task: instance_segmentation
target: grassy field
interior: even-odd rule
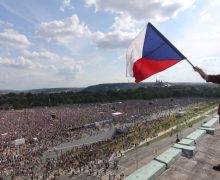
[[[176,118],[173,116],[169,117],[171,118],[168,120],[172,122],[170,127],[172,127],[178,124],[180,124],[187,120],[188,119],[190,119],[204,113],[217,106],[217,103],[210,106],[210,104],[202,105],[196,108],[197,113],[194,109],[191,109],[187,110],[186,115],[180,118]],[[150,141],[142,145],[143,146],[145,146],[162,140],[175,134],[177,134],[177,132],[189,127],[195,124],[204,120],[208,116],[202,116],[186,124],[180,125],[178,128],[166,133],[161,136],[157,137]],[[207,114],[209,115],[209,116],[216,112],[216,110],[214,110]],[[163,131],[162,129],[160,132]]]
[[[175,113],[169,116],[165,116],[160,118],[160,121],[155,120],[153,124],[149,127],[149,122],[136,123],[132,129],[132,126],[128,133],[124,136],[113,139],[111,143],[114,148],[115,151],[123,150],[125,145],[129,144],[130,148],[135,146],[138,148],[142,146],[146,146],[153,143],[169,137],[175,135],[180,131],[193,125],[203,120],[208,117],[207,116],[203,116],[199,117],[199,116],[200,115],[212,109],[218,105],[216,104],[202,104],[195,107],[185,110],[186,114],[181,117],[176,118]],[[178,128],[176,128],[171,131],[164,134],[160,136],[157,136],[158,134],[159,133],[173,127],[177,126],[178,124]],[[145,139],[150,137],[153,138],[151,141],[147,142],[140,146],[136,146],[141,142]],[[198,118],[195,119],[189,122],[187,121],[192,118],[198,116]],[[211,115],[213,111],[209,113]]]

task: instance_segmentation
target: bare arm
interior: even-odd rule
[[[202,78],[207,81],[208,80],[208,76],[202,69],[198,67],[194,67],[194,70],[199,73]]]
[[[208,82],[212,82],[218,84],[220,84],[220,75],[209,75],[205,73],[202,69],[198,67],[194,67],[194,70],[199,73],[202,78]]]

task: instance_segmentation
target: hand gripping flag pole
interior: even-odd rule
[[[146,27],[141,31],[131,43],[127,50],[126,57],[127,66],[126,71],[127,76],[135,77],[135,82],[140,82],[149,77],[170,67],[183,60],[187,60],[188,63],[193,67],[194,67],[192,63],[163,35],[149,22]]]

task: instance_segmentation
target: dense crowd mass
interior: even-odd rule
[[[145,100],[138,100],[118,102],[102,104],[78,104],[69,106],[47,107],[42,107],[30,109],[24,109],[16,110],[12,109],[7,111],[0,111],[0,177],[10,177],[13,179],[43,179],[50,178],[52,173],[54,178],[67,172],[76,173],[85,170],[91,172],[98,169],[100,162],[107,164],[103,167],[109,168],[108,160],[112,153],[127,149],[138,144],[142,140],[150,136],[155,136],[156,132],[152,132],[151,129],[166,129],[171,123],[164,121],[164,117],[170,115],[178,109],[185,108],[190,105],[207,102],[205,99],[193,98],[189,99],[161,99],[149,101]],[[64,153],[56,157],[50,158],[45,157],[44,153],[50,148],[63,142],[69,141],[72,139],[78,139],[84,136],[88,136],[98,132],[102,129],[126,126],[126,133],[121,136],[88,145],[73,148],[69,151]],[[109,123],[106,127],[88,127],[84,125],[92,124],[96,122],[104,121],[105,120],[111,120],[113,124],[109,127]],[[25,144],[15,146],[14,140],[24,138]],[[159,117],[154,115],[159,113]],[[150,121],[153,117],[154,121]],[[113,113],[119,113],[116,115]]]

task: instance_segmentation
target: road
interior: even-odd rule
[[[71,149],[75,146],[85,145],[87,144],[91,144],[95,142],[102,141],[106,139],[110,139],[114,134],[115,133],[115,129],[110,129],[112,130],[105,131],[91,136],[87,136],[79,139],[77,140],[73,140],[69,142],[63,143],[61,143],[61,144],[54,147],[54,149],[58,150]]]

